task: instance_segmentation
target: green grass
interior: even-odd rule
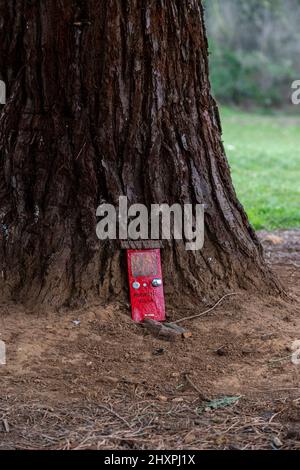
[[[252,224],[257,229],[294,228],[300,227],[300,114],[295,116],[281,114],[267,115],[259,112],[253,113],[243,112],[223,107],[221,111],[222,116],[223,138],[227,155],[231,168],[233,180],[239,199],[244,206]]]

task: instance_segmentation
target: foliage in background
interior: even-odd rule
[[[224,135],[225,147],[231,168],[234,185],[238,196],[255,228],[259,229],[292,228],[300,227],[300,212],[299,208],[300,194],[299,175],[300,163],[300,118],[293,116],[285,116],[279,113],[273,113],[273,115],[265,115],[234,110],[224,107],[222,111],[222,120]]]
[[[300,78],[300,0],[205,0],[207,26],[210,46],[211,78],[215,96],[222,102],[243,105],[253,104],[266,107],[283,106],[290,104],[291,82]]]

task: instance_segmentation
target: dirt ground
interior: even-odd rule
[[[20,306],[0,304],[0,337],[7,345],[7,366],[0,366],[0,449],[273,449],[300,449],[300,366],[292,362],[292,343],[300,339],[300,231],[260,232],[268,261],[277,273],[291,298],[288,302],[281,299],[267,298],[258,299],[244,292],[228,298],[210,314],[183,324],[193,333],[193,337],[172,343],[156,338],[131,321],[128,307],[122,305],[96,306],[87,310],[52,314],[27,312]],[[234,404],[224,407],[223,397],[238,397]],[[184,316],[183,312],[171,311],[170,320]],[[205,395],[207,402],[200,399],[200,393]]]

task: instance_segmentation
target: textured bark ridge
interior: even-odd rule
[[[2,293],[21,301],[43,302],[53,305],[72,305],[100,298],[104,300],[126,296],[126,270],[124,254],[116,244],[96,239],[96,208],[102,200],[116,204],[120,195],[127,195],[131,203],[202,203],[206,205],[206,241],[202,252],[186,252],[183,243],[171,243],[162,250],[167,301],[196,302],[202,299],[213,299],[235,287],[264,289],[270,292],[281,289],[263,261],[261,248],[234,191],[222,142],[218,110],[211,94],[208,73],[208,51],[201,2],[197,0],[9,0],[0,0],[0,76],[7,84],[9,101],[0,111],[0,280]]]

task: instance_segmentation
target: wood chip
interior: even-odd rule
[[[158,396],[158,400],[162,402],[167,402],[168,400],[169,399],[165,396]]]
[[[187,339],[192,337],[193,335],[192,333],[187,331],[188,332],[184,332],[182,335],[184,339]]]
[[[152,333],[155,336],[159,338],[171,341],[175,341],[184,337],[187,338],[191,337],[193,335],[191,333],[183,328],[173,324],[157,322],[156,320],[146,319],[142,324],[142,326]]]

